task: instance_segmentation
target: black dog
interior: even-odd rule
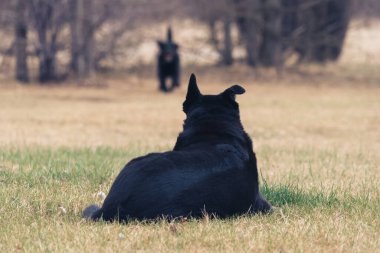
[[[158,57],[158,76],[160,84],[159,88],[161,91],[166,92],[172,91],[176,87],[180,86],[180,58],[178,52],[178,45],[172,41],[172,32],[169,26],[167,34],[167,42],[158,41],[158,43],[160,50]],[[167,78],[171,79],[171,86],[167,88],[166,82]]]
[[[154,153],[134,159],[126,165],[115,180],[105,201],[101,208],[94,205],[87,207],[82,215],[93,220],[103,219],[109,221],[115,220],[124,221],[131,219],[154,219],[160,217],[174,218],[179,217],[201,217],[206,212],[221,218],[248,213],[267,212],[272,210],[271,206],[261,195],[259,191],[256,159],[251,140],[244,130],[240,120],[238,104],[235,100],[235,94],[242,94],[246,91],[236,84],[218,95],[202,95],[197,87],[196,78],[192,74],[189,84],[186,99],[183,105],[183,110],[187,116],[183,128],[183,132],[179,134],[173,151],[162,153]]]

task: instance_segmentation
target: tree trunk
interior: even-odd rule
[[[44,83],[55,80],[55,51],[52,51],[53,47],[49,47],[49,45],[47,41],[47,24],[43,24],[39,27],[38,31],[40,47],[39,50],[39,82]],[[46,20],[42,20],[43,23],[47,22]]]
[[[298,63],[300,64],[306,62],[311,62],[314,48],[314,36],[313,38],[315,24],[316,22],[315,17],[313,11],[309,8],[305,10],[303,10],[299,8],[297,12],[297,16],[299,16],[300,20],[300,24],[301,28],[302,26],[304,31],[300,34],[299,35],[299,42],[295,49],[297,53],[298,51],[299,56]]]
[[[257,55],[258,48],[257,37],[258,31],[257,33],[257,28],[254,23],[253,21],[249,21],[247,19],[246,43],[246,46],[247,62],[248,65],[253,67],[257,65],[258,58]]]
[[[264,22],[262,36],[262,43],[260,49],[260,63],[265,66],[269,67],[276,66],[276,68],[280,68],[282,50],[281,37],[282,29],[281,24],[282,20],[281,15],[281,4],[279,0],[268,0],[263,4],[264,10]]]
[[[44,54],[40,56],[39,71],[39,80],[41,83],[45,83],[50,81],[55,80],[55,59],[52,57],[46,54]]]
[[[84,58],[83,51],[85,47],[84,42],[84,0],[70,0],[70,5],[71,19],[70,23],[71,43],[71,69],[75,74],[78,79],[83,79],[85,76],[85,62]]]
[[[26,19],[26,5],[25,0],[17,0],[16,5],[16,13],[15,36],[15,42],[16,64],[16,79],[21,82],[26,83],[29,81],[28,71],[27,58],[27,35],[28,29]]]
[[[233,61],[232,52],[232,47],[231,26],[231,21],[228,17],[223,23],[224,31],[224,40],[223,57],[222,55],[223,60],[223,64],[227,66],[232,65]]]
[[[312,46],[312,50],[311,59],[316,62],[321,63],[325,62],[328,58],[327,51],[328,38],[328,34],[326,30],[328,17],[328,3],[321,3],[314,8],[314,20],[313,35],[311,36],[312,40],[311,42]]]
[[[328,12],[328,18],[327,25],[326,29],[329,36],[328,41],[327,50],[328,60],[337,60],[341,53],[343,46],[350,18],[350,14],[351,0],[336,0],[329,3]]]
[[[70,16],[70,26],[71,46],[71,55],[70,68],[72,72],[77,73],[78,69],[78,63],[79,57],[78,53],[79,53],[78,35],[77,28],[78,22],[78,18],[77,14],[78,4],[81,1],[74,0],[70,0],[69,4]]]
[[[54,13],[53,3],[49,1],[35,0],[37,1],[31,1],[29,2],[32,14],[34,19],[35,27],[38,39],[37,53],[39,60],[39,80],[41,83],[45,83],[56,80],[55,66],[56,46],[58,31],[53,31],[49,30],[52,20]],[[49,44],[48,37],[48,33],[51,36]]]
[[[92,0],[70,0],[71,20],[70,24],[71,36],[71,69],[76,75],[78,79],[82,79],[88,77],[93,73],[94,69],[94,38],[93,15],[93,5]]]
[[[237,23],[241,37],[245,43],[247,62],[248,65],[253,67],[257,65],[258,61],[258,44],[259,26],[259,22],[261,19],[261,14],[259,10],[260,8],[260,4],[259,0],[239,0],[241,1],[236,1],[237,5],[238,18]]]
[[[216,29],[216,22],[215,20],[211,20],[208,22],[210,34],[210,41],[214,46],[215,47],[217,48],[218,44],[217,34]]]
[[[304,57],[307,61],[312,62],[324,63],[324,62],[337,60],[342,50],[343,44],[347,30],[350,17],[349,17],[351,0],[332,0],[327,2],[322,2],[306,10],[304,21],[307,24],[306,35],[307,40],[305,44]]]
[[[85,66],[84,72],[87,77],[92,75],[94,70],[94,38],[93,15],[93,3],[92,5],[93,0],[84,0],[85,6],[86,6],[86,10],[84,16],[84,34],[85,34],[83,51]]]

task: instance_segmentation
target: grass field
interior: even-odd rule
[[[273,252],[380,252],[380,236],[380,74],[376,65],[351,64],[344,61],[340,65],[324,67],[312,66],[307,70],[299,69],[278,79],[271,77],[271,71],[262,71],[259,76],[248,69],[235,67],[231,69],[212,68],[204,69],[188,67],[184,72],[184,83],[192,70],[198,73],[200,89],[205,93],[216,93],[237,82],[247,89],[246,94],[238,97],[243,125],[253,139],[261,176],[261,189],[270,202],[277,207],[274,214],[262,216],[247,216],[226,220],[205,219],[182,222],[131,223],[127,225],[85,222],[81,217],[82,209],[90,203],[101,203],[102,199],[96,195],[100,191],[107,193],[113,180],[123,165],[134,157],[154,151],[164,151],[172,148],[185,116],[181,111],[186,86],[172,94],[159,94],[156,90],[156,81],[152,75],[136,74],[98,78],[108,86],[79,88],[74,85],[43,87],[32,85],[25,87],[2,81],[0,91],[0,252]]]

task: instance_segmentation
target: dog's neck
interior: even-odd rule
[[[203,119],[194,121],[190,120],[185,120],[183,130],[179,135],[175,146],[173,150],[179,150],[187,148],[192,146],[199,145],[213,145],[224,144],[226,143],[245,147],[252,148],[252,143],[250,139],[244,130],[240,120],[223,120]]]

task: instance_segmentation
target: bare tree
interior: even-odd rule
[[[260,30],[262,19],[260,12],[260,4],[259,0],[235,0],[236,20],[237,25],[242,39],[245,42],[247,63],[250,66],[254,66],[258,65],[258,58]]]
[[[190,15],[208,24],[210,31],[210,42],[213,46],[215,50],[219,53],[222,64],[227,66],[233,64],[233,41],[232,34],[231,30],[234,23],[234,13],[230,11],[233,7],[233,0],[223,0],[216,3],[212,1],[202,0],[197,0],[190,3]]]
[[[262,41],[260,49],[260,63],[265,66],[275,66],[278,68],[280,68],[282,56],[282,17],[281,8],[282,8],[280,0],[265,0],[262,4],[262,8],[263,22],[261,26],[262,28]]]
[[[71,40],[71,70],[76,74],[79,79],[90,76],[97,68],[99,62],[110,56],[117,45],[117,42],[132,25],[128,18],[123,17],[127,9],[127,5],[134,1],[118,0],[100,0],[96,1],[90,0],[70,0],[70,8],[71,18],[70,22]],[[96,34],[100,32],[107,25],[107,35],[97,39]],[[112,23],[112,27],[108,25]]]
[[[44,83],[56,80],[57,76],[56,69],[56,55],[58,51],[58,38],[59,34],[62,30],[64,24],[67,19],[67,3],[63,0],[31,0],[29,3],[31,14],[38,40],[36,51],[39,61],[39,82]]]
[[[70,22],[71,44],[71,63],[70,65],[71,69],[76,75],[80,79],[90,76],[94,70],[95,62],[95,47],[96,43],[95,38],[95,34],[100,27],[111,17],[108,12],[107,2],[103,1],[95,1],[95,4],[105,4],[104,8],[100,11],[101,13],[94,12],[94,0],[70,0],[70,9],[71,17]]]
[[[223,58],[223,64],[228,66],[229,65],[233,64],[232,49],[233,49],[232,38],[231,32],[232,20],[230,17],[226,17],[223,23],[224,31],[224,46],[223,55],[222,60]]]
[[[80,80],[84,75],[84,61],[83,56],[80,51],[82,44],[83,25],[84,7],[84,0],[70,0],[69,4],[70,16],[70,24],[71,46],[71,57],[70,68],[77,76]]]
[[[26,11],[27,4],[26,0],[16,0],[16,6],[15,4],[16,11],[15,34],[15,43],[16,65],[16,79],[21,82],[25,83],[29,81],[28,69],[27,60],[27,35],[28,31]]]
[[[300,62],[323,62],[336,60],[340,55],[343,45],[350,18],[350,12],[351,0],[311,0],[305,1],[291,0],[287,0],[287,4],[283,8],[283,21],[282,25],[284,45],[285,48],[292,48],[300,55]]]
[[[242,0],[220,1],[216,6],[215,2],[203,0],[191,1],[194,8],[193,12],[198,14],[199,19],[210,24],[211,43],[220,54],[222,59],[226,58],[220,42],[216,23],[231,19],[233,23],[226,25],[226,28],[232,26],[236,23],[240,36],[240,41],[245,44],[247,64],[251,66],[259,66],[275,67],[281,69],[288,51],[299,53],[301,61],[325,62],[331,60],[335,60],[339,57],[343,44],[350,16],[350,0]],[[226,36],[225,45],[229,45],[230,38]],[[234,44],[224,48],[233,48]],[[226,35],[230,29],[225,29]]]
[[[94,69],[94,57],[95,35],[96,29],[98,25],[97,24],[94,20],[93,0],[84,0],[84,3],[86,7],[83,17],[84,19],[83,24],[84,22],[83,28],[84,26],[84,35],[82,49],[84,57],[84,70],[85,76],[89,76],[93,73]],[[104,22],[100,16],[100,23]]]

